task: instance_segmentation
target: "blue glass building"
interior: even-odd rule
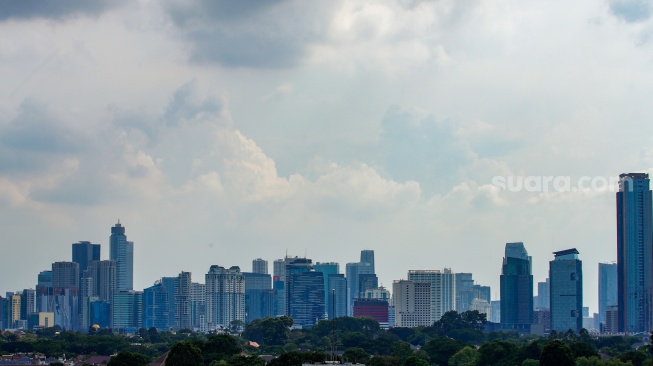
[[[617,263],[599,263],[599,289],[598,293],[599,299],[599,316],[600,325],[602,332],[606,322],[607,306],[617,306],[618,304],[617,293],[618,295],[617,286]]]
[[[549,262],[551,330],[559,332],[565,332],[570,329],[577,333],[582,327],[583,314],[582,313],[583,302],[582,281],[582,262],[578,258],[579,253],[575,248],[562,251],[554,252],[555,258]]]
[[[501,316],[500,314],[501,327],[506,330],[514,330],[523,333],[530,333],[530,328],[533,321],[533,283],[532,268],[531,264],[532,260],[528,254],[522,242],[506,243],[502,269],[502,273],[500,277],[500,296]]]
[[[143,327],[148,329],[153,327],[159,330],[167,330],[170,328],[169,319],[169,303],[168,292],[161,281],[157,281],[154,285],[143,290]]]
[[[617,214],[617,265],[618,297],[618,332],[650,332],[653,328],[653,269],[652,197],[651,193],[649,175],[645,173],[629,173],[620,175],[619,184],[619,190],[616,194]]]
[[[118,222],[116,225],[111,228],[110,245],[110,260],[116,261],[116,290],[133,290],[133,242],[127,241],[127,238],[125,234],[125,227]]]

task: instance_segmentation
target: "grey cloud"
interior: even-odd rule
[[[69,129],[62,125],[62,123],[48,112],[45,106],[31,99],[27,99],[21,104],[17,117],[13,120],[4,128],[0,132],[0,145],[15,150],[27,151],[45,153],[72,153],[80,151],[85,144],[81,137],[77,136]]]
[[[209,98],[202,100],[196,99],[196,82],[191,80],[175,91],[165,109],[163,119],[170,125],[177,125],[182,121],[204,116],[218,116],[222,110],[222,105],[221,101],[215,98]]]
[[[190,60],[197,63],[216,63],[231,67],[277,68],[290,67],[298,63],[306,53],[307,46],[312,42],[321,39],[333,8],[337,2],[309,3],[300,6],[288,1],[187,1],[183,3],[172,1],[165,2],[164,8],[190,44],[191,51]]]
[[[437,120],[431,115],[421,116],[417,113],[398,107],[392,107],[386,113],[382,122],[383,130],[379,144],[380,153],[385,168],[396,180],[405,181],[412,180],[420,182],[426,191],[432,191],[442,187],[446,187],[446,182],[462,167],[470,162],[474,153],[464,142],[459,140],[455,135],[451,124]]]
[[[650,1],[646,0],[613,0],[609,2],[610,10],[614,16],[630,23],[649,20],[652,10]]]
[[[19,19],[29,19],[38,18],[55,19],[59,20],[76,15],[83,15],[96,16],[109,9],[123,4],[125,0],[94,0],[94,1],[80,0],[0,0],[0,20]]]

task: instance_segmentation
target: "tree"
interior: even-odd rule
[[[214,360],[221,360],[226,359],[233,355],[240,353],[242,350],[238,344],[236,338],[227,334],[218,334],[210,337],[204,344],[202,349],[201,349],[204,361],[207,364]]]
[[[267,366],[301,366],[303,362],[301,354],[294,352],[287,352],[282,354],[278,357],[272,360]]]
[[[540,366],[574,366],[575,364],[573,353],[570,347],[559,340],[553,340],[543,347],[542,353],[540,357]]]
[[[110,359],[108,366],[146,366],[151,361],[149,357],[138,353],[132,352],[120,352],[115,356]]]
[[[407,358],[413,354],[413,351],[409,343],[402,341],[398,341],[393,345],[393,349],[392,356],[399,358],[402,362],[406,360]]]
[[[398,358],[389,356],[375,356],[365,365],[370,366],[401,366],[402,364],[400,360]]]
[[[246,326],[245,330],[242,335],[246,339],[257,342],[262,345],[275,346],[279,346],[284,345],[288,341],[290,333],[289,329],[293,324],[293,319],[286,316],[284,316],[277,318],[272,318],[256,319]]]
[[[475,366],[477,361],[478,355],[478,351],[470,346],[466,346],[457,352],[449,359],[448,364],[450,366]]]
[[[202,351],[191,343],[187,341],[183,341],[174,343],[169,352],[166,362],[166,366],[194,366],[203,365],[204,363],[202,356]]]
[[[583,342],[572,342],[570,346],[575,359],[579,357],[584,357],[589,358],[594,356],[598,356],[598,353],[595,347],[591,344]]]
[[[522,366],[539,366],[540,364],[538,360],[536,359],[526,359],[522,362]]]
[[[265,359],[255,356],[232,355],[227,362],[223,360],[216,362],[223,362],[227,365],[232,366],[265,366]],[[212,361],[215,362],[217,361]]]
[[[430,358],[430,362],[439,365],[447,365],[450,358],[456,353],[466,346],[466,345],[459,341],[449,338],[439,337],[428,341],[421,349],[427,353]]]
[[[519,349],[514,343],[500,340],[493,340],[482,345],[478,351],[479,353],[478,366],[511,366],[516,364],[519,357]]]
[[[409,356],[404,362],[404,366],[430,366],[428,362],[419,358],[415,356]]]
[[[370,357],[370,356],[364,349],[360,348],[349,348],[343,353],[343,358],[350,362],[355,363],[362,363],[366,364]]]

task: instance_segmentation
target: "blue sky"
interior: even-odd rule
[[[522,241],[533,258],[535,281],[544,281],[553,251],[576,247],[585,266],[585,304],[596,311],[597,263],[616,260],[614,189],[562,192],[511,192],[492,185],[492,177],[531,176],[612,177],[624,172],[652,172],[653,57],[651,7],[644,1],[374,1],[268,1],[264,2],[190,1],[0,1],[0,224],[3,252],[0,263],[3,292],[35,286],[37,272],[48,269],[52,261],[70,260],[70,244],[83,239],[103,244],[103,258],[108,258],[109,229],[119,218],[135,246],[135,287],[144,288],[160,277],[190,270],[200,283],[211,264],[251,269],[252,258],[278,259],[287,253],[324,261],[355,262],[361,249],[375,249],[379,279],[388,287],[410,269],[450,269],[470,273],[498,297],[500,268],[505,242]]]

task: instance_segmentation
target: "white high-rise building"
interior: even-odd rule
[[[455,275],[450,269],[446,268],[442,271],[438,270],[410,270],[408,273],[408,280],[418,282],[430,283],[431,287],[430,293],[431,297],[430,302],[431,320],[431,324],[440,320],[443,314],[452,310],[456,310],[456,288]]]
[[[268,274],[268,263],[267,261],[260,258],[259,258],[252,260],[252,273],[267,274]]]
[[[206,304],[206,312],[207,330],[214,330],[222,328],[228,328],[233,320],[245,321],[245,279],[238,266],[234,266],[228,269],[217,265],[213,265],[205,276]]]
[[[393,299],[395,318],[395,327],[407,327],[428,326],[432,325],[431,318],[431,284],[426,282],[419,282],[407,280],[393,281]]]

